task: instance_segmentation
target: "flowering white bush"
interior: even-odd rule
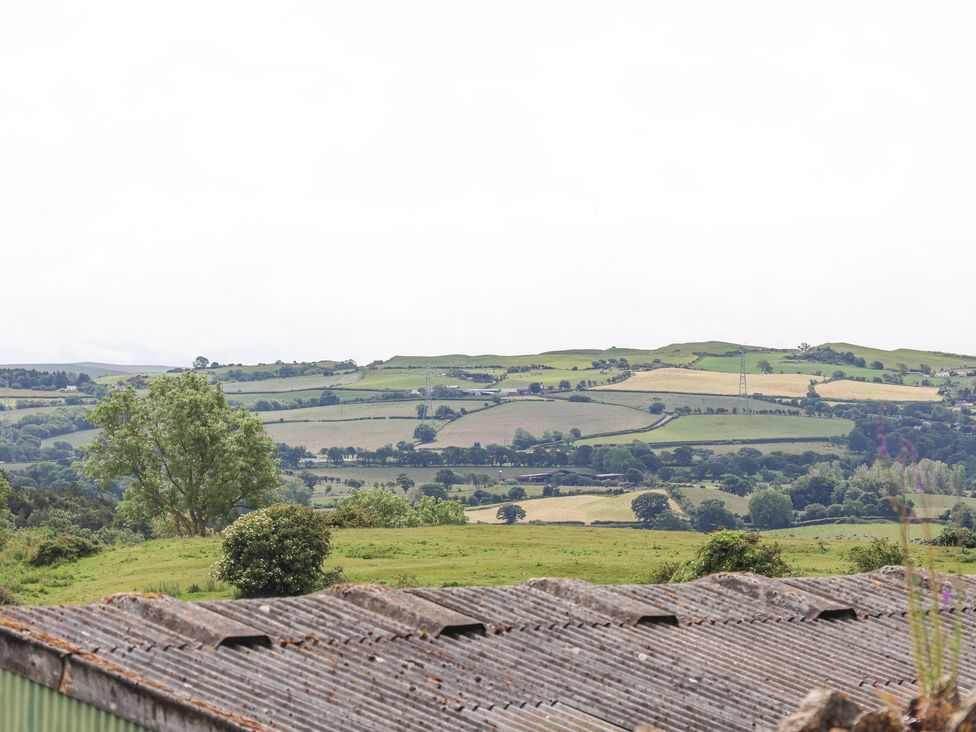
[[[274,596],[303,594],[318,588],[322,580],[322,563],[330,550],[330,533],[326,517],[310,508],[294,504],[277,504],[242,516],[223,532],[222,557],[213,565],[214,576],[235,586],[244,596]]]

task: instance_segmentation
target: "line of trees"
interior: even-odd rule
[[[63,371],[51,372],[20,368],[0,368],[0,386],[11,388],[37,390],[55,390],[62,389],[68,386],[76,386],[81,390],[85,387],[92,385],[92,379],[88,374]]]

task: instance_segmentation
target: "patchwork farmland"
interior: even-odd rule
[[[936,401],[941,398],[936,387],[917,387],[895,384],[880,384],[849,380],[825,381],[823,377],[786,373],[780,374],[755,374],[748,377],[749,393],[788,398],[806,398],[812,381],[817,394],[827,399],[903,401]],[[739,386],[738,373],[703,371],[690,369],[662,368],[650,371],[638,372],[624,381],[597,387],[596,390],[614,390],[726,395],[737,395]]]
[[[649,426],[661,418],[654,415],[627,407],[584,402],[523,400],[509,402],[497,407],[468,415],[443,427],[430,447],[444,447],[448,446],[469,447],[477,442],[484,444],[509,444],[516,429],[521,428],[538,437],[549,431],[567,432],[576,427],[584,434],[626,430]]]

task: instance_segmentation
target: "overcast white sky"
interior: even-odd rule
[[[972,294],[976,273],[976,124],[974,6],[968,3],[828,2],[300,2],[126,2],[8,2],[0,11],[0,362],[92,360],[183,365],[200,353],[223,362],[355,357],[362,362],[399,353],[524,352],[576,347],[653,347],[676,341],[718,339],[775,346],[829,340],[974,352]]]

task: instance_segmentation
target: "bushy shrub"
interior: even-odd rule
[[[691,515],[695,531],[708,532],[725,529],[735,529],[741,524],[740,520],[727,509],[723,500],[710,498],[702,501]]]
[[[10,606],[19,604],[19,600],[15,593],[9,589],[1,585],[0,586],[0,606]]]
[[[335,527],[358,528],[399,528],[408,526],[412,507],[409,500],[379,488],[366,491],[353,490],[350,495],[337,501],[333,510],[328,515],[327,521]]]
[[[886,538],[875,538],[866,546],[854,547],[846,553],[846,557],[850,562],[852,572],[868,572],[879,569],[885,566],[903,564],[903,553],[901,547]]]
[[[647,578],[645,583],[652,584],[663,584],[671,582],[673,577],[685,566],[680,562],[668,562],[666,561],[652,569]]]
[[[106,545],[131,545],[141,543],[145,541],[144,535],[129,528],[123,527],[104,527],[95,532],[95,536],[100,543]]]
[[[976,532],[972,529],[959,526],[945,526],[939,536],[932,539],[931,544],[938,546],[947,546],[960,547],[968,549],[976,549]]]
[[[782,548],[777,544],[763,542],[758,534],[741,531],[720,530],[712,534],[699,548],[694,557],[690,560],[672,577],[672,581],[685,581],[702,577],[719,572],[748,572],[775,577],[784,576],[791,570],[782,557]]]
[[[45,566],[65,561],[69,562],[97,553],[101,547],[97,541],[77,534],[67,533],[56,533],[48,536],[41,542],[31,562],[35,566]]]
[[[800,520],[804,521],[821,520],[828,517],[827,507],[822,504],[816,503],[812,503],[807,505],[800,515]]]
[[[328,523],[335,527],[354,528],[395,528],[467,523],[462,503],[452,500],[444,500],[431,496],[424,496],[414,505],[407,499],[380,488],[374,488],[367,491],[354,491],[347,497],[340,499],[327,517]]]
[[[451,525],[458,525],[468,523],[463,504],[453,500],[443,500],[430,496],[423,496],[412,509],[414,514],[411,524],[422,526]]]
[[[736,475],[726,475],[721,482],[721,489],[726,492],[739,496],[743,496],[747,495],[755,489],[755,482],[749,478]]]
[[[233,584],[243,596],[277,596],[303,594],[319,588],[323,580],[322,563],[330,549],[329,523],[326,516],[307,507],[294,504],[276,504],[267,508],[248,513],[237,520],[224,531],[221,548],[222,556],[212,568],[215,578]]]
[[[668,509],[669,504],[668,499],[664,494],[652,492],[646,492],[640,494],[631,501],[631,509],[634,513],[637,519],[643,522],[652,522],[659,514]]]

